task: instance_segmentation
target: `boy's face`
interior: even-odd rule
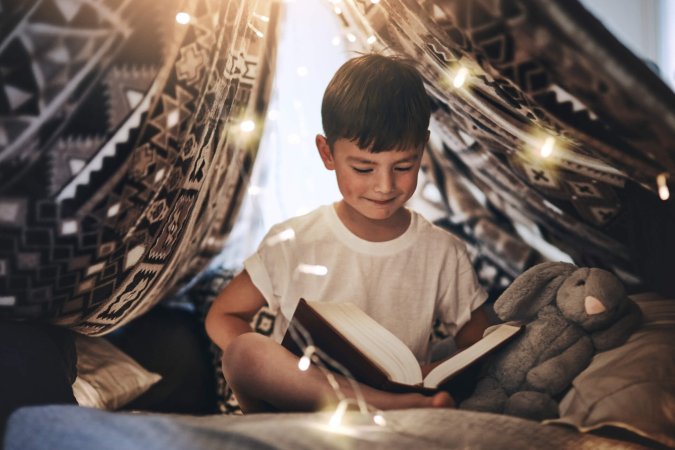
[[[368,219],[381,221],[392,218],[397,219],[396,215],[413,194],[416,188],[423,149],[413,148],[402,151],[387,151],[373,153],[360,149],[354,142],[344,139],[339,139],[334,143],[332,153],[324,137],[318,135],[316,141],[319,152],[326,168],[335,171],[338,185],[346,206]]]

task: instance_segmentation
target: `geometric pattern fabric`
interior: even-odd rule
[[[675,286],[663,267],[675,267],[675,196],[664,202],[657,198],[657,176],[665,174],[671,193],[675,193],[675,94],[646,64],[623,46],[601,23],[577,1],[553,2],[545,0],[385,0],[375,3],[365,0],[347,2],[341,16],[344,29],[356,37],[354,48],[401,54],[413,59],[422,73],[435,106],[430,131],[442,144],[431,149],[441,174],[439,181],[454,177],[482,192],[484,207],[494,226],[515,238],[514,226],[520,222],[536,226],[538,234],[570,255],[578,265],[603,267],[616,273],[633,289],[660,287],[675,293]],[[656,219],[667,224],[653,227],[655,233],[634,234],[635,224]],[[475,237],[476,217],[467,217],[462,227]],[[539,154],[549,137],[554,149],[550,157],[542,158]],[[501,267],[518,267],[517,261],[504,253]],[[459,89],[453,84],[462,69],[467,80]]]
[[[268,0],[244,2],[236,0],[124,1],[35,0],[7,8],[8,29],[0,35],[0,318],[47,320],[93,336],[105,334],[143,313],[206,266],[225,240],[240,202],[256,152],[271,86],[279,3]],[[256,125],[254,132],[241,132],[240,123],[251,119]],[[176,22],[177,12],[190,14],[187,25]]]

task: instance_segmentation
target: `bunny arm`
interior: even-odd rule
[[[536,366],[529,371],[526,377],[527,383],[537,390],[554,396],[561,392],[570,385],[572,381],[590,362],[594,353],[594,349],[591,340],[587,335],[582,337],[558,355],[547,360]]]

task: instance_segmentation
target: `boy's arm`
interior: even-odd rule
[[[210,338],[221,350],[225,350],[233,339],[242,334],[252,331],[249,323],[257,312],[266,304],[264,297],[253,283],[245,269],[231,280],[215,300],[208,311],[205,322],[206,332]]]
[[[470,320],[458,331],[454,338],[455,344],[457,349],[449,358],[458,352],[468,347],[482,338],[484,332],[487,327],[493,324],[482,305],[472,312]],[[445,358],[422,366],[422,372],[425,377],[432,369],[446,360]]]
[[[490,320],[483,305],[472,312],[470,320],[457,332],[454,339],[458,351],[468,347],[481,339],[486,328],[493,324]]]

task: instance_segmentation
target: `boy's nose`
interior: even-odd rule
[[[394,189],[394,175],[389,171],[381,171],[378,175],[376,179],[375,187],[375,191],[381,193],[391,193]]]

